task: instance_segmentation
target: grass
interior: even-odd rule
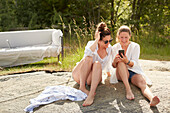
[[[70,50],[68,50],[64,51],[69,53],[65,55],[67,56],[62,60],[62,59],[60,56],[61,62],[62,63],[61,65],[58,61],[58,58],[50,57],[52,58],[46,58],[43,60],[39,62],[34,63],[20,66],[10,67],[4,68],[4,69],[0,71],[0,75],[4,75],[17,73],[30,72],[36,71],[40,71],[44,70],[48,72],[66,71],[72,71],[72,70],[78,61],[79,62],[81,60],[84,54],[84,47],[81,48],[77,48],[79,49],[70,52]],[[151,45],[145,47],[141,46],[141,52],[140,59],[153,60],[159,60],[170,61],[170,56],[169,47],[170,49],[169,45],[164,47],[160,47],[158,48]]]
[[[64,56],[65,56],[63,60],[61,60],[61,63],[58,62],[58,58],[46,58],[43,60],[39,62],[34,63],[20,66],[10,67],[0,69],[0,75],[5,75],[17,73],[29,72],[36,71],[40,71],[44,70],[48,72],[65,71],[72,71],[72,70],[76,64],[78,62],[83,58],[85,45],[86,45],[88,41],[93,39],[93,35],[95,31],[95,26],[92,22],[88,28],[87,25],[85,18],[83,23],[84,27],[82,28],[76,25],[76,21],[74,21],[75,26],[71,27],[69,24],[68,31],[67,35],[63,28],[64,40],[64,44],[65,48],[64,51]],[[140,44],[141,50],[140,55],[140,59],[155,60],[159,60],[170,61],[170,39],[169,39],[158,37],[160,35],[155,35],[155,33],[147,33],[149,34],[148,36],[146,32],[142,34],[137,35],[139,36],[134,36],[132,40],[138,40],[134,42],[136,42]],[[112,45],[115,43],[113,42],[110,44]],[[59,58],[62,59],[61,57]]]
[[[141,50],[140,54],[140,58],[142,59],[153,60],[158,60],[162,61],[162,60],[166,61],[170,61],[170,39],[164,38],[160,36],[155,36],[155,34],[150,34],[152,35],[143,35],[139,41],[138,42],[140,45]]]
[[[151,45],[146,45],[148,46],[143,46],[141,47],[141,51],[140,58],[142,59],[153,60],[166,61],[170,61],[170,45],[160,47],[156,47]]]
[[[51,58],[46,58],[43,60],[38,62],[25,65],[10,67],[2,68],[4,69],[0,71],[0,75],[14,74],[19,73],[29,72],[40,71],[54,72],[61,71],[72,71],[73,68],[76,64],[76,62],[79,62],[83,56],[84,54],[84,48],[79,48],[73,53],[66,54],[68,55],[62,60],[61,55],[60,57],[60,61],[61,63],[58,62],[58,58],[50,57]]]

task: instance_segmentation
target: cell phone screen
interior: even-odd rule
[[[124,56],[124,50],[119,50],[119,54],[122,59],[124,57],[120,54],[122,53]]]

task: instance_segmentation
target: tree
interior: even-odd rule
[[[15,4],[13,0],[6,0],[8,1],[4,0],[0,0],[0,10],[1,8],[0,13],[0,31],[9,30],[9,28],[11,28],[17,25],[17,19],[15,13]]]

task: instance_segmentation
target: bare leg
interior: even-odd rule
[[[150,89],[147,85],[145,80],[142,75],[136,74],[138,75],[133,76],[131,80],[132,83],[141,89],[142,93],[150,102],[150,106],[156,106],[160,101],[158,97],[157,96],[153,96],[153,95]]]
[[[131,90],[128,79],[129,75],[129,73],[126,66],[123,62],[119,62],[116,70],[116,75],[118,79],[118,80],[122,80],[125,86],[126,90],[126,98],[130,100],[133,100],[134,99],[134,95]]]
[[[86,82],[91,82],[91,86],[89,94],[85,101],[84,100],[83,106],[91,106],[89,105],[93,104],[94,99],[95,95],[95,92],[98,85],[102,80],[102,69],[101,64],[97,61],[93,64],[92,73],[91,80]]]
[[[89,75],[90,72],[92,68],[93,61],[92,57],[87,57],[81,61],[73,70],[72,75],[75,81],[80,84],[80,85],[79,89],[88,95],[89,91],[86,89],[85,84]]]

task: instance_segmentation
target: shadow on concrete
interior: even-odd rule
[[[119,113],[117,112],[125,113],[123,112],[130,113],[143,113],[142,107],[140,103],[140,100],[146,99],[141,93],[139,88],[135,87],[134,85],[130,84],[133,92],[135,96],[135,99],[133,100],[127,100],[125,96],[125,88],[123,83],[121,82],[120,82],[116,84],[110,84],[108,80],[106,79],[104,84],[101,83],[98,87],[96,91],[96,94],[94,102],[91,106],[83,107],[83,105],[82,107],[83,101],[75,102],[75,101],[73,102],[69,100],[61,100],[51,103],[52,105],[49,106],[55,106],[56,111],[54,112],[78,112],[89,113],[87,112],[94,113],[102,112],[107,113]],[[159,113],[157,107],[152,107],[149,109],[151,109],[153,113]],[[43,105],[39,107],[34,109],[34,111],[41,111],[41,108],[45,106],[46,105]],[[75,83],[73,87],[77,89],[79,88],[79,84]],[[86,87],[89,91],[90,87],[91,86],[87,86]],[[70,111],[68,110],[70,107],[75,109],[70,109]]]
[[[91,112],[105,112],[110,113],[127,112],[136,112],[141,113],[142,111],[142,107],[140,105],[139,100],[140,100],[142,95],[141,94],[138,88],[131,86],[133,87],[132,90],[137,90],[137,92],[139,96],[136,96],[135,100],[133,100],[131,101],[126,99],[125,95],[125,91],[123,83],[121,82],[118,83],[113,85],[112,83],[111,85],[107,79],[105,80],[105,84],[100,84],[97,89],[95,98],[94,102],[91,106],[85,107],[82,106],[83,101],[80,105],[80,103],[78,103],[80,107],[82,113]],[[75,84],[73,87],[78,89],[79,88],[79,84]],[[91,88],[86,88],[89,89]]]
[[[150,109],[151,109],[153,113],[160,113],[157,107],[156,106],[154,107],[150,107]]]

